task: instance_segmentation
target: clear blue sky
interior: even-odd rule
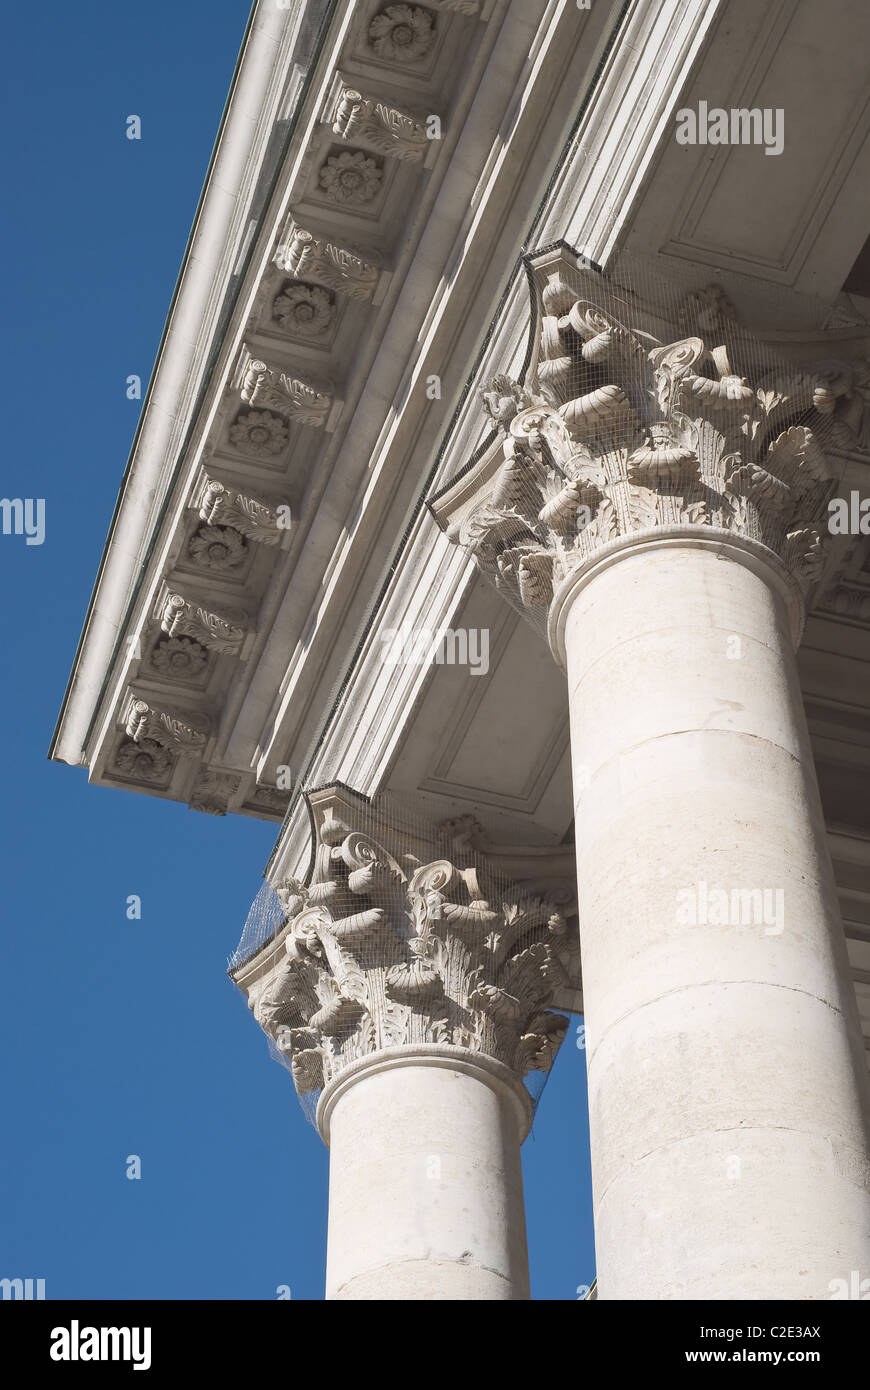
[[[5,938],[1,1011],[5,1136],[0,1151],[0,1277],[45,1278],[48,1298],[274,1299],[278,1284],[290,1284],[295,1299],[323,1297],[328,1155],[225,972],[275,838],[276,826],[239,817],[213,818],[156,798],[88,786],[85,771],[47,762],[46,756],[141,405],[124,397],[127,375],[149,377],[247,19],[244,0],[150,0],[148,5],[52,3],[13,7],[6,16],[4,269],[7,275],[2,496],[45,498],[46,539],[28,548],[23,537],[0,536],[5,753],[2,837]],[[548,1084],[524,1155],[534,1298],[571,1300],[593,1274],[584,1061],[571,1031]],[[125,139],[127,115],[142,116],[142,141]],[[126,898],[135,892],[142,900],[142,921],[126,919]],[[141,1155],[142,1180],[127,1180],[125,1158]]]

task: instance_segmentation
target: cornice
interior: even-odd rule
[[[238,303],[246,321],[240,324],[241,359],[231,334],[224,332],[221,359],[216,365],[209,396],[204,400],[195,432],[188,436],[187,467],[193,462],[192,483],[184,483],[183,492],[177,485],[169,495],[164,486],[162,522],[151,538],[147,576],[126,621],[118,621],[122,596],[116,585],[114,627],[120,631],[111,674],[95,707],[95,675],[106,651],[88,634],[78,660],[72,686],[77,714],[67,702],[61,724],[64,745],[55,740],[52,755],[69,761],[78,761],[80,752],[70,753],[83,717],[90,714],[92,725],[85,754],[94,780],[100,781],[113,751],[105,745],[115,725],[115,707],[121,688],[137,688],[135,659],[151,649],[155,584],[180,595],[186,600],[189,574],[201,571],[208,584],[205,604],[195,591],[190,602],[219,617],[230,609],[248,608],[246,661],[230,675],[224,659],[230,652],[202,643],[210,653],[207,667],[191,648],[160,654],[159,666],[175,680],[175,695],[186,655],[196,689],[198,706],[212,716],[217,772],[237,768],[251,790],[251,778],[247,775],[251,749],[257,741],[248,731],[244,750],[235,726],[240,714],[251,732],[251,713],[260,708],[263,724],[274,722],[275,711],[262,704],[267,690],[258,664],[270,640],[291,573],[299,579],[299,561],[304,550],[323,548],[323,541],[306,533],[318,499],[329,478],[330,486],[340,491],[347,483],[340,477],[352,467],[358,470],[365,452],[356,438],[349,446],[343,442],[368,387],[368,401],[382,399],[386,409],[389,393],[367,383],[364,375],[354,381],[343,415],[337,413],[345,383],[332,384],[327,369],[341,339],[341,327],[335,336],[332,300],[324,300],[322,291],[378,311],[381,323],[402,322],[410,343],[419,334],[400,307],[404,287],[374,242],[374,226],[348,231],[350,213],[343,209],[334,233],[328,230],[333,214],[325,204],[309,211],[303,196],[297,211],[293,188],[315,173],[305,142],[321,139],[324,129],[350,151],[371,146],[371,155],[430,179],[435,170],[420,169],[431,164],[435,153],[444,161],[462,137],[470,149],[486,150],[486,143],[466,125],[478,85],[483,78],[500,25],[505,21],[506,2],[475,6],[473,17],[468,6],[443,5],[436,7],[452,35],[454,25],[468,25],[461,34],[481,46],[473,79],[462,89],[457,102],[428,101],[417,96],[411,73],[396,63],[379,97],[372,67],[377,56],[382,82],[388,67],[383,44],[378,55],[371,49],[372,31],[365,37],[360,7],[337,6],[317,74],[300,109],[299,133],[291,175],[282,174],[284,193],[261,217],[260,230],[246,238],[249,271]],[[280,334],[286,334],[286,348],[267,348],[256,319],[264,307],[257,295],[271,266],[273,274],[290,269],[292,282],[313,286],[303,294],[288,294],[286,284],[267,301],[269,312],[280,301],[281,322],[270,330],[270,341],[277,345]],[[430,225],[435,190],[447,172],[447,164],[424,199],[407,239],[406,274],[420,236],[446,244],[447,226]],[[285,450],[301,448],[301,458],[311,464],[321,454],[303,487],[282,495],[279,464]],[[415,149],[421,141],[418,116],[440,112],[443,122],[450,104],[450,121],[422,159],[405,157],[413,151],[401,143],[408,140]],[[282,718],[268,759],[260,758],[253,779],[263,785],[254,794],[271,792],[275,762],[283,761],[280,748],[287,735]],[[274,535],[259,525],[240,525],[241,519],[250,522],[252,506],[294,518],[277,545],[271,545]],[[336,646],[335,622],[341,619],[340,610],[334,611],[333,596],[344,606],[352,554],[340,555],[342,583],[317,611],[328,617],[335,631],[326,651]],[[504,57],[500,72],[486,78],[492,91],[489,109],[478,100],[474,119],[484,124],[493,123],[495,82],[500,77],[501,113],[511,93],[504,88]],[[302,251],[314,249],[319,262],[311,266],[311,281],[301,280],[300,241],[296,228],[312,239],[302,238]],[[241,414],[227,416],[229,398],[221,383],[236,371],[234,390]],[[443,60],[448,50],[433,49],[433,74],[458,75]],[[360,136],[359,119],[379,125],[390,148],[374,148],[381,142],[379,134]],[[158,688],[157,671],[151,670],[141,696],[173,694],[173,689]],[[530,16],[523,17],[511,42],[518,53],[529,50],[520,30],[529,27]],[[312,692],[320,675],[315,662],[308,661],[303,683]],[[284,687],[293,693],[300,710],[308,708],[308,695],[299,707],[292,659]],[[402,445],[398,436],[390,441],[390,469],[397,465]],[[222,497],[222,520],[202,489],[214,483],[211,498]],[[229,432],[220,440],[216,452],[207,432],[216,426]],[[297,587],[290,613],[311,601]],[[377,338],[364,337],[364,350],[373,364]],[[362,42],[370,46],[365,62],[353,57]],[[371,433],[371,405],[365,404],[365,428]],[[197,641],[192,631],[175,634],[179,641]],[[347,94],[359,91],[360,100],[374,104],[358,110],[357,99]],[[363,293],[347,293],[349,275]],[[323,443],[312,444],[313,430],[323,430]],[[573,20],[580,33],[588,20],[583,15]],[[420,302],[420,289],[408,287],[411,299]],[[193,393],[191,378],[184,384],[189,399]],[[201,348],[204,324],[199,324],[198,343]],[[319,352],[323,361],[308,369]],[[401,428],[407,434],[410,422],[402,419]],[[327,635],[318,635],[315,653]],[[318,332],[324,335],[322,347],[315,340]],[[431,247],[426,253],[432,275]],[[310,634],[303,645],[311,649]],[[459,199],[460,213],[467,200]]]
[[[238,263],[246,253],[249,210],[258,193],[260,177],[267,183],[275,175],[267,162],[277,115],[291,115],[291,128],[297,112],[281,113],[286,76],[297,43],[308,44],[320,18],[320,31],[313,44],[315,59],[341,0],[295,0],[282,7],[264,0],[254,1],[163,333],[57,725],[48,756],[74,764],[81,763],[110,665],[117,654],[117,634],[124,629],[123,615],[141,575],[173,470],[179,465],[184,439],[195,416],[195,404],[215,363],[215,341],[220,342],[221,321],[239,289]]]

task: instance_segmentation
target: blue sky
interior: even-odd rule
[[[7,199],[4,228],[6,300],[3,496],[45,498],[46,540],[28,547],[22,536],[0,536],[4,725],[7,737],[3,805],[5,955],[0,1005],[6,1132],[0,1151],[0,1277],[45,1278],[47,1298],[269,1299],[286,1283],[298,1299],[323,1297],[328,1155],[225,972],[275,838],[276,826],[239,817],[213,818],[159,799],[89,786],[84,771],[48,762],[46,755],[141,406],[124,395],[128,374],[150,374],[247,18],[243,2],[152,0],[146,7],[82,1],[75,6],[14,7],[6,17],[5,156]],[[524,1152],[533,1297],[570,1300],[593,1273],[584,1061],[571,1030],[553,1072]],[[125,139],[129,114],[142,117],[142,140]],[[125,917],[129,894],[142,897],[141,921]],[[141,1180],[125,1177],[129,1154],[141,1157]]]

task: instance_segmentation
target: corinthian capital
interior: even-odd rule
[[[482,389],[482,404],[497,433],[477,464],[429,504],[450,538],[469,549],[478,564],[519,607],[544,619],[558,585],[622,539],[673,529],[742,538],[772,551],[804,588],[818,578],[823,565],[829,499],[835,487],[824,450],[837,440],[835,425],[841,411],[829,369],[781,363],[767,346],[739,326],[721,289],[692,294],[673,315],[673,326],[684,335],[665,341],[637,326],[640,313],[599,275],[575,271],[570,278],[558,269],[540,286],[533,362],[524,385],[500,375]],[[645,315],[647,324],[666,324],[660,312]]]
[[[481,854],[454,838],[447,858],[439,856],[436,834],[404,829],[376,814],[365,800],[342,788],[333,786],[308,796],[316,837],[315,867],[308,883],[287,880],[277,886],[286,919],[265,966],[237,966],[232,975],[245,990],[256,1019],[289,1063],[299,1094],[318,1091],[359,1058],[396,1046],[440,1043],[484,1054],[510,1067],[519,1078],[531,1070],[548,1071],[564,1035],[568,1020],[550,1009],[554,992],[566,982],[559,952],[565,948],[566,921],[558,906],[545,896],[525,893],[499,876]]]

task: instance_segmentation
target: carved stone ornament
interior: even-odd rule
[[[201,528],[197,534],[204,537],[205,548],[209,550],[208,541],[213,538],[218,547],[215,568],[230,567],[219,563],[224,558],[220,547],[228,544],[225,533],[229,532],[242,559],[246,553],[245,539],[267,546],[279,546],[290,531],[290,509],[286,504],[268,501],[204,475],[196,493],[194,503],[208,528]]]
[[[553,992],[566,978],[558,955],[566,933],[565,911],[545,897],[527,895],[489,870],[482,857],[457,844],[450,858],[421,859],[422,852],[438,856],[436,842],[387,830],[377,838],[364,801],[341,788],[327,788],[309,797],[316,827],[315,867],[307,884],[289,878],[276,887],[286,918],[283,953],[276,953],[269,971],[248,988],[249,1003],[258,1022],[288,1061],[299,1095],[320,1090],[354,1060],[394,1046],[441,1042],[483,1053],[511,1067],[518,1076],[549,1069],[565,1033],[568,1019],[549,1010]]]
[[[333,110],[332,131],[346,140],[361,141],[383,155],[407,162],[417,162],[425,159],[429,146],[425,124],[407,112],[379,100],[368,98],[354,88],[343,86],[338,95]]]
[[[275,299],[273,307],[273,317],[288,334],[315,340],[326,338],[335,320],[335,304],[328,291],[319,286],[295,281],[287,285]]]
[[[208,721],[204,716],[180,712],[159,707],[130,693],[123,709],[121,723],[128,738],[135,744],[148,748],[152,742],[183,756],[200,754],[208,740]]]
[[[230,443],[245,453],[260,457],[274,457],[281,454],[287,443],[289,438],[287,425],[283,419],[264,410],[253,410],[239,415],[229,431]]]
[[[150,668],[165,678],[181,681],[195,681],[205,670],[208,660],[208,652],[202,644],[191,636],[164,636],[152,649],[149,660]]]
[[[197,528],[188,541],[187,558],[199,568],[219,572],[232,572],[242,567],[246,562],[248,551],[247,543],[239,528],[221,524],[208,524]]]
[[[188,805],[192,809],[209,815],[222,816],[227,815],[228,803],[238,790],[242,778],[238,775],[216,770],[205,769],[200,774],[196,782]]]
[[[344,151],[329,156],[319,172],[320,189],[329,200],[344,206],[361,206],[373,201],[380,191],[383,180],[383,166],[379,161],[361,151]]]
[[[248,804],[282,816],[286,813],[290,798],[290,791],[264,785],[257,787],[248,799]]]
[[[384,61],[405,65],[419,64],[432,49],[436,35],[433,17],[430,11],[420,6],[407,4],[394,4],[377,13],[370,22],[368,30],[368,42],[375,54]]]
[[[296,277],[317,281],[335,291],[362,302],[371,299],[378,282],[380,271],[374,260],[367,260],[351,248],[315,236],[310,232],[298,226],[292,216],[288,221],[274,256],[274,263],[281,269]]]
[[[243,614],[219,614],[176,592],[169,592],[161,603],[160,616],[161,628],[171,638],[192,638],[204,647],[222,654],[237,654],[246,636],[246,620]]]
[[[301,424],[312,427],[319,427],[325,425],[332,403],[329,388],[324,384],[312,384],[268,364],[244,350],[239,376],[242,402],[277,412]],[[243,446],[248,448],[253,435],[260,427],[259,423],[250,424],[252,416],[264,412],[250,412],[246,422],[248,443]],[[262,428],[271,429],[274,418],[270,416]],[[286,426],[283,437],[286,443]],[[269,452],[280,452],[279,448]]]
[[[804,368],[778,362],[770,349],[738,325],[722,290],[694,294],[682,305],[681,320],[698,331],[668,344],[632,327],[626,303],[621,316],[603,277],[589,274],[580,293],[556,273],[543,288],[540,345],[527,386],[498,375],[481,391],[484,410],[501,435],[502,460],[460,515],[432,503],[451,540],[468,548],[478,564],[520,609],[545,617],[556,588],[569,575],[591,563],[608,542],[664,527],[709,528],[761,543],[776,554],[804,588],[818,579],[824,565],[829,500],[835,488],[823,449],[848,429],[854,448],[865,426],[862,366],[824,363]]]
[[[137,742],[126,737],[120,744],[113,758],[113,770],[126,778],[151,785],[167,785],[175,765],[175,760],[169,748],[153,739],[141,738]]]

